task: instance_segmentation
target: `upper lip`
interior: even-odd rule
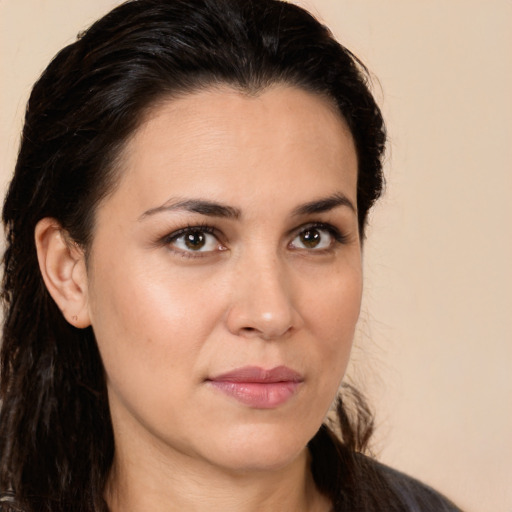
[[[303,376],[299,373],[285,366],[277,366],[270,369],[266,369],[255,366],[244,366],[210,378],[208,380],[216,382],[230,382],[263,383],[292,382],[299,382],[303,381]]]

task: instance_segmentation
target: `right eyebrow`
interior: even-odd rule
[[[138,219],[140,221],[144,220],[146,217],[154,215],[158,213],[170,211],[186,211],[196,213],[207,216],[228,218],[233,219],[237,219],[241,217],[241,212],[239,209],[219,203],[211,201],[199,199],[175,200],[170,199],[160,206],[145,211]]]

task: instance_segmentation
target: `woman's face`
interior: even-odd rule
[[[106,372],[117,449],[150,450],[235,471],[281,467],[297,457],[318,429],[336,393],[348,362],[361,296],[361,257],[356,208],[357,159],[352,138],[343,120],[326,99],[292,87],[274,86],[253,97],[225,87],[203,91],[161,104],[129,141],[122,157],[122,178],[116,190],[99,206],[88,266],[88,310]]]

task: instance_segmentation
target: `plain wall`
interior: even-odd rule
[[[378,416],[375,449],[382,460],[417,477],[447,494],[469,512],[512,512],[512,141],[512,2],[472,0],[307,0],[298,3],[307,6],[330,26],[341,42],[360,56],[376,76],[375,92],[387,120],[390,139],[386,166],[387,194],[373,213],[365,249],[365,298],[351,369],[352,378],[366,389]],[[50,58],[82,29],[119,2],[112,0],[0,0],[0,185],[5,188],[13,168],[25,104],[31,86]]]

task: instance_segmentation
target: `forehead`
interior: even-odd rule
[[[334,105],[326,98],[294,87],[278,85],[267,89],[256,95],[249,95],[228,87],[207,89],[163,102],[153,109],[127,144],[121,158],[121,179],[120,188],[138,195],[146,203],[158,203],[173,195],[188,194],[192,186],[196,195],[205,195],[214,199],[220,194],[219,200],[236,199],[258,191],[268,193],[268,200],[278,200],[284,196],[289,196],[295,187],[306,193],[308,189],[318,189],[318,194],[328,194],[335,185],[356,203],[357,159],[352,137],[346,124]]]

